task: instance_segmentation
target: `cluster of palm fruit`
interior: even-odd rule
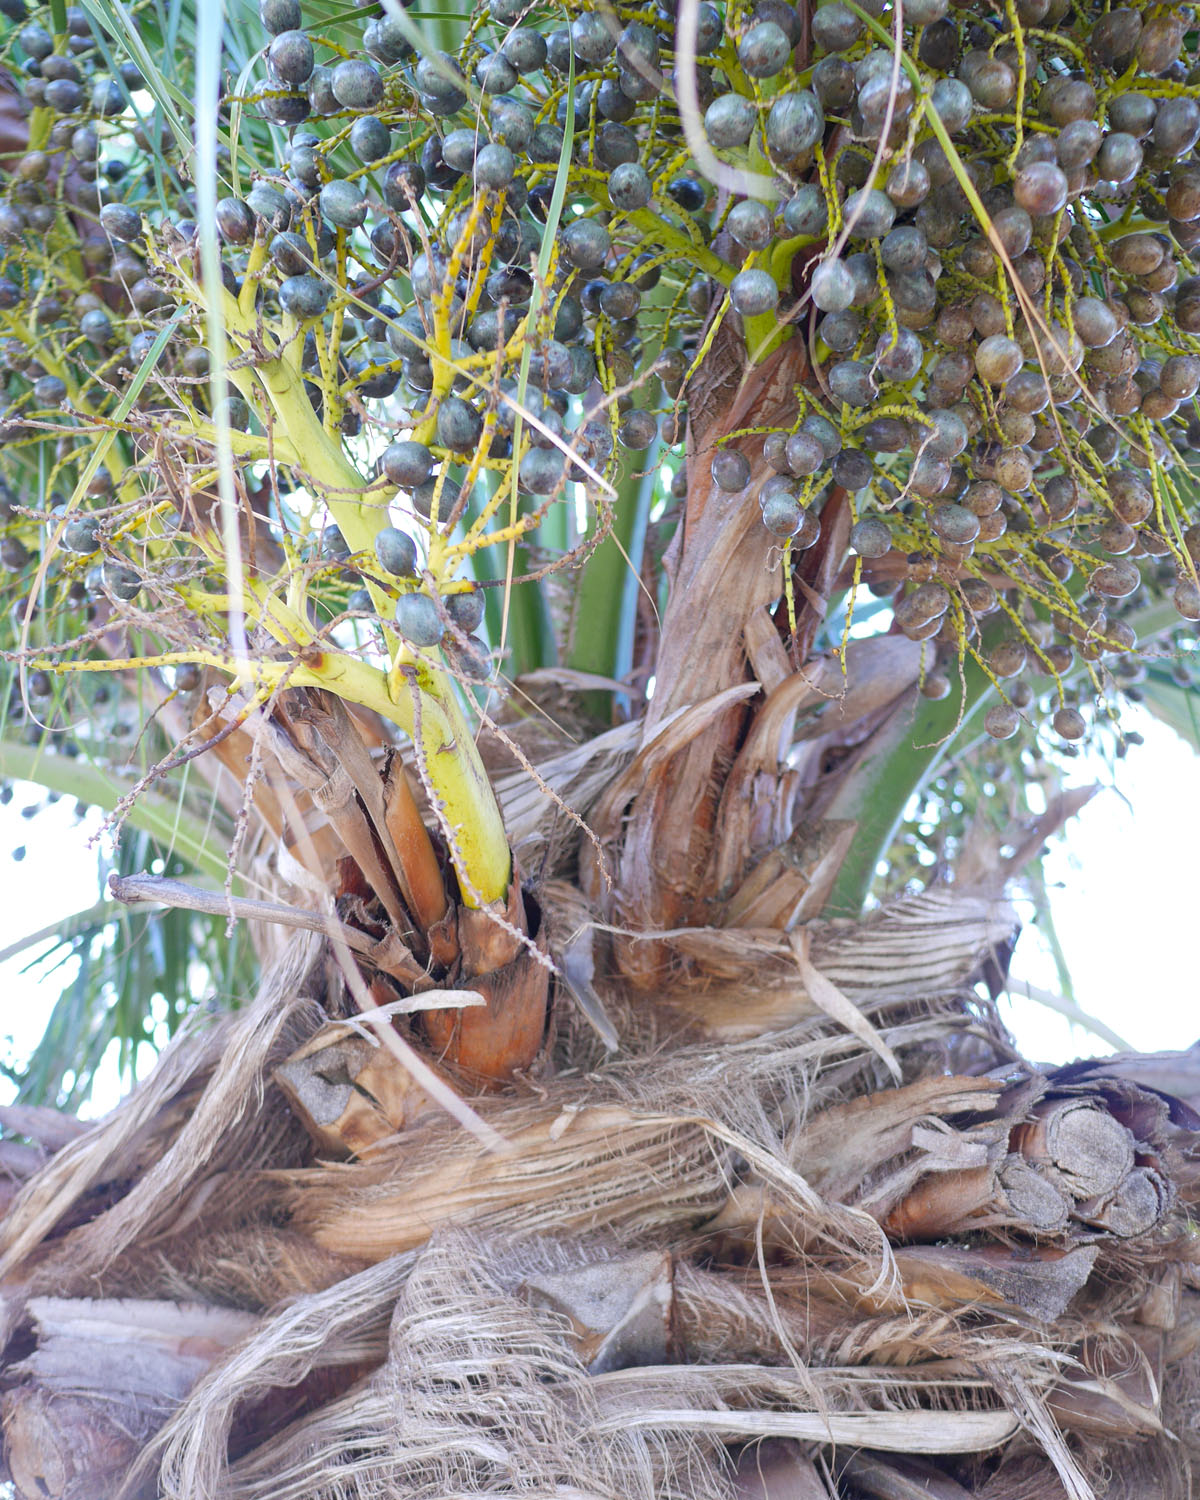
[[[980,650],[984,666],[1010,690],[988,717],[988,730],[1001,739],[1014,732],[1034,690],[1017,676],[1028,667],[1061,680],[1077,651],[1088,661],[1112,654],[1118,679],[1136,680],[1129,606],[1149,585],[1167,588],[1182,619],[1200,619],[1200,531],[1186,456],[1200,443],[1195,396],[1200,384],[1200,284],[1188,255],[1200,241],[1200,113],[1189,18],[1177,7],[1106,8],[1057,0],[951,8],[942,0],[905,5],[899,58],[866,12],[836,1],[815,13],[812,92],[844,125],[843,152],[787,205],[794,226],[828,241],[809,279],[823,393],[841,405],[840,451],[830,464],[833,480],[871,495],[851,536],[866,571],[898,545],[907,566],[880,571],[879,590],[898,590],[894,619],[905,634],[960,649],[990,613],[1009,617]],[[1068,740],[1084,733],[1084,718],[1061,698],[1053,726]],[[780,467],[792,477],[810,472],[808,453],[798,471],[783,448]],[[933,695],[950,689],[944,673],[925,684]]]
[[[711,483],[758,508],[786,563],[820,539],[822,507],[839,491],[853,506],[853,578],[892,598],[896,628],[939,643],[943,662],[970,652],[1005,692],[987,727],[1003,739],[1036,697],[1023,672],[1053,679],[1058,734],[1077,739],[1085,727],[1063,684],[1077,656],[1133,679],[1131,607],[1165,591],[1185,622],[1200,618],[1200,538],[1187,455],[1200,447],[1200,279],[1189,255],[1200,239],[1200,94],[1189,11],[1153,3],[1112,9],[1070,0],[909,0],[900,7],[778,0],[570,4],[493,0],[473,13],[455,53],[427,49],[415,24],[389,4],[307,30],[300,0],[260,0],[263,52],[252,90],[221,105],[274,126],[278,170],[237,180],[227,154],[217,219],[226,289],[251,296],[260,325],[301,346],[305,390],[325,429],[375,464],[389,522],[367,558],[326,537],[324,555],[354,583],[346,607],[368,613],[381,588],[394,599],[395,629],[418,650],[443,645],[468,677],[488,673],[480,594],[455,581],[472,549],[513,512],[528,529],[576,483],[598,502],[621,457],[683,443],[687,380],[720,319],[741,330],[752,355],[800,338],[811,356],[786,429],[737,434],[711,457]],[[171,317],[170,339],[136,404],[162,421],[210,415],[203,315],[187,306],[197,232],[185,158],[136,119],[144,82],[74,6],[56,37],[49,8],[4,0],[3,60],[33,110],[29,149],[9,158],[0,217],[2,443],[22,452],[52,442],[40,506],[11,509],[3,562],[21,570],[31,555],[16,533],[35,514],[50,530],[86,459],[95,419],[112,413]],[[174,546],[153,472],[131,463],[98,470],[60,536],[72,602],[169,596],[172,576],[145,566]],[[247,480],[277,497],[264,514],[288,544],[288,474]],[[234,396],[222,418],[261,433],[264,415]],[[940,667],[923,684],[932,697],[952,689]],[[183,209],[163,201],[163,162]]]

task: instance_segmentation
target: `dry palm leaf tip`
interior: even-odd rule
[[[1190,462],[1200,447],[1200,87],[1191,9],[1046,0],[550,6],[490,0],[433,40],[427,18],[397,7],[275,0],[198,10],[186,89],[156,65],[188,6],[0,2],[0,455],[12,697],[37,739],[108,755],[114,701],[172,744],[114,809],[132,819],[173,771],[203,779],[229,847],[206,883],[126,877],[113,893],[247,921],[264,974],[240,1012],[193,1017],[132,1097],[101,1122],[9,1109],[0,1231],[4,1459],[19,1496],[328,1497],[487,1495],[1043,1500],[1192,1493],[1200,1375],[1199,1070],[1194,1053],[1037,1068],[1018,1057],[993,1008],[1018,927],[1001,889],[1071,809],[961,840],[959,876],[856,920],[905,805],[957,731],[1077,741],[1136,684],[1148,642],[1194,646],[1200,533]],[[602,595],[604,547],[630,546],[629,495],[652,514],[620,713],[579,702],[615,685],[598,672],[504,678],[522,588],[560,609],[563,577]],[[218,51],[250,17],[255,45],[236,73]],[[856,637],[854,606],[868,590],[887,630]]]

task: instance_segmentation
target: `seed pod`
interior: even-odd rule
[[[870,516],[860,520],[851,528],[849,542],[850,548],[864,558],[873,559],[880,558],[891,550],[892,542],[891,532],[885,521],[878,517]]]
[[[775,535],[782,537],[790,537],[799,529],[804,512],[797,499],[791,492],[785,490],[769,495],[762,507],[762,517],[764,526]]]
[[[732,449],[722,449],[715,454],[711,463],[711,472],[713,480],[717,487],[727,493],[738,493],[744,490],[750,481],[751,473],[751,465],[749,459],[743,454]]]
[[[921,584],[911,593],[906,595],[896,604],[894,613],[897,624],[903,629],[911,627],[920,627],[942,618],[948,610],[950,597],[945,587],[938,583],[931,582]]]
[[[1141,576],[1136,564],[1128,559],[1120,558],[1112,562],[1101,565],[1089,577],[1089,586],[1092,592],[1104,598],[1121,599],[1133,593],[1141,583]]]
[[[1016,708],[1009,704],[1001,704],[991,707],[985,716],[984,725],[985,731],[992,739],[1005,740],[1012,738],[1020,728],[1020,716]]]
[[[451,594],[444,598],[443,603],[447,613],[455,626],[465,634],[470,635],[481,625],[484,615],[484,595],[482,590],[474,587],[467,591]]]
[[[741,272],[733,278],[729,288],[730,303],[741,316],[759,316],[772,311],[778,303],[778,287],[769,272],[759,269],[752,269]]]
[[[380,566],[391,575],[397,577],[410,577],[416,572],[417,553],[415,544],[410,536],[394,527],[389,526],[380,531],[375,540],[375,553]]]
[[[445,627],[434,599],[423,593],[410,593],[401,596],[397,601],[395,609],[396,624],[402,638],[411,645],[420,648],[429,648],[440,644],[445,632]]]
[[[101,225],[112,239],[123,242],[130,242],[138,239],[142,232],[142,220],[137,210],[127,205],[116,203],[109,203],[101,207],[99,216]]]
[[[1086,721],[1077,709],[1070,707],[1062,707],[1055,712],[1051,721],[1055,730],[1064,740],[1073,741],[1081,739],[1086,731]]]
[[[1015,638],[1008,638],[997,643],[988,654],[988,664],[991,671],[995,676],[1002,678],[1015,676],[1025,669],[1028,657],[1026,645],[1022,640]]]
[[[813,304],[824,312],[840,312],[850,307],[855,297],[855,279],[843,261],[834,259],[823,262],[814,269],[810,283],[810,290]]]

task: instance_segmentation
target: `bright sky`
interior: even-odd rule
[[[1168,728],[1136,709],[1127,716],[1126,728],[1139,730],[1147,741],[1116,765],[1116,786],[1101,791],[1071,825],[1068,838],[1053,850],[1047,862],[1056,926],[1070,966],[1078,1005],[1141,1051],[1186,1048],[1200,1036],[1200,966],[1196,965],[1196,882],[1192,873],[1200,816],[1198,757]],[[6,897],[0,904],[0,950],[30,932],[92,904],[97,899],[96,850],[86,848],[99,817],[78,824],[68,797],[27,821],[20,811],[40,800],[37,789],[17,784],[11,804],[0,808],[0,865]],[[38,1038],[64,972],[41,982],[20,972],[29,954],[0,964],[0,991],[6,999],[0,1022],[0,1047],[9,1055],[25,1056]],[[1035,1060],[1057,1062],[1112,1050],[1104,1043],[1030,1000],[1005,1005],[1005,1017],[1023,1051]],[[1057,992],[1055,968],[1036,928],[1027,925],[1013,961],[1013,978]],[[1076,761],[1071,781],[1081,785],[1109,779],[1106,765],[1085,754]],[[11,863],[11,849],[25,845],[25,860]],[[116,1077],[112,1069],[105,1092],[114,1101]],[[0,1100],[9,1097],[12,1089],[0,1079]]]
[[[1067,838],[1055,843],[1045,864],[1056,928],[1071,971],[1077,1003],[1140,1051],[1183,1049],[1200,1038],[1200,968],[1196,956],[1198,908],[1195,860],[1200,828],[1200,758],[1175,732],[1141,709],[1122,709],[1123,728],[1144,734],[1145,742],[1116,764],[1115,785],[1101,790],[1068,827]],[[1023,1003],[1006,1016],[1027,1056],[1058,1061],[1112,1050],[1040,1007]],[[1011,977],[1057,990],[1055,970],[1035,931],[1027,929],[1016,949]],[[1108,768],[1093,757],[1081,754],[1071,780],[1076,786],[1108,781]]]

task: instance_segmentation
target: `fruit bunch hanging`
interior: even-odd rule
[[[1192,11],[1173,5],[1103,6],[1069,0],[672,3],[645,6],[493,0],[464,17],[454,51],[438,50],[421,22],[392,4],[346,7],[260,0],[261,52],[220,98],[215,211],[197,194],[197,140],[212,122],[183,120],[138,58],[80,7],[3,0],[9,150],[0,203],[0,464],[22,479],[3,499],[3,565],[22,579],[18,610],[26,640],[48,650],[86,627],[86,611],[131,612],[175,646],[180,672],[220,659],[230,553],[229,503],[237,505],[252,622],[302,619],[319,582],[332,582],[336,619],[357,622],[359,648],[443,661],[466,681],[490,675],[477,555],[531,535],[554,504],[587,502],[591,544],[603,535],[613,477],[685,442],[687,389],[719,337],[738,336],[752,368],[788,341],[805,350],[788,424],[739,430],[689,464],[726,497],[758,509],[786,592],[795,559],[820,539],[822,508],[840,492],[855,517],[843,583],[890,598],[896,630],[939,646],[927,693],[950,692],[953,659],[972,655],[1004,693],[987,726],[1006,738],[1033,697],[1025,669],[1056,683],[1059,734],[1076,739],[1085,726],[1062,689],[1078,662],[1116,670],[1139,643],[1128,616],[1150,596],[1170,599],[1182,622],[1200,619],[1200,529],[1188,456],[1200,446],[1200,157],[1200,88]],[[210,352],[215,317],[228,346],[218,371]],[[220,286],[202,253],[218,237]]]

